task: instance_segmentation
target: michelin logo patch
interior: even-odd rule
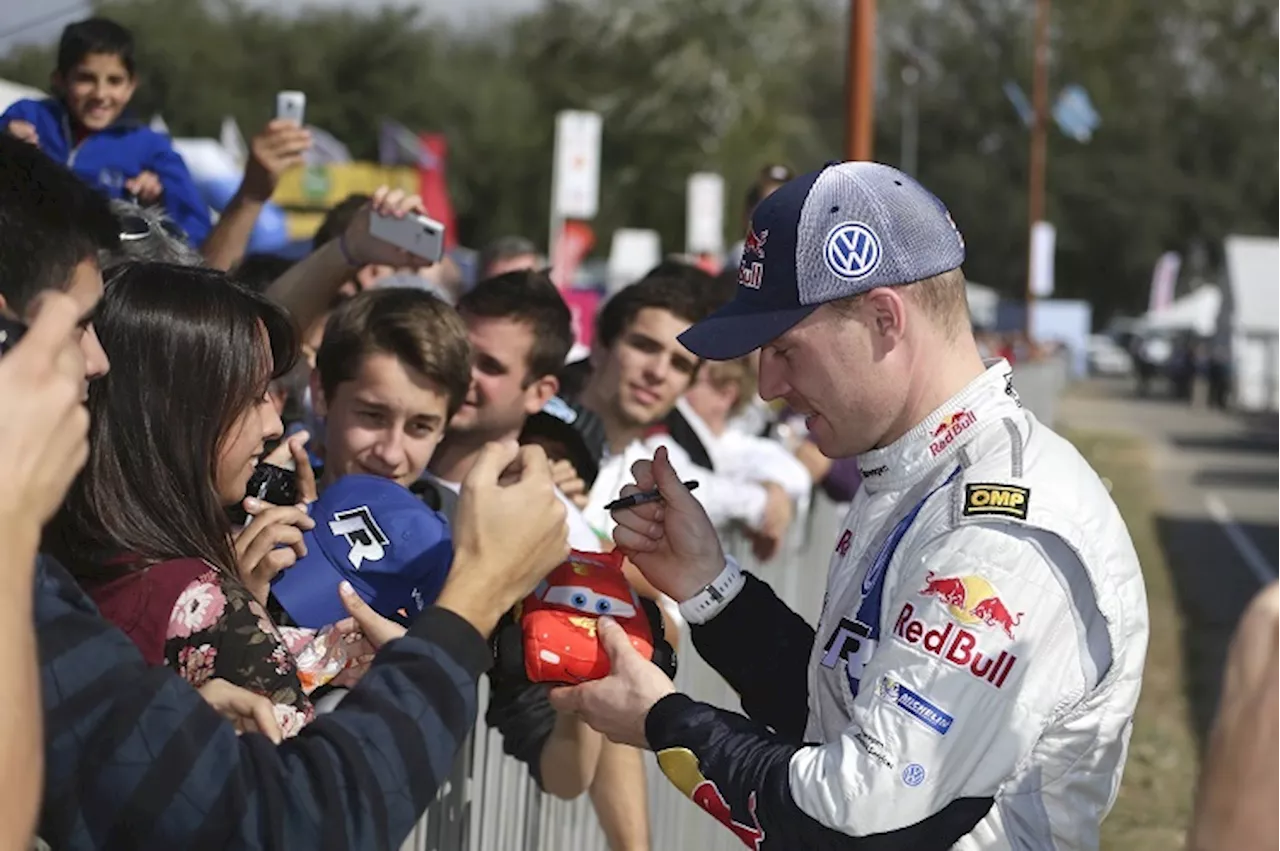
[[[883,676],[877,685],[876,695],[888,701],[940,735],[946,735],[953,723],[954,718],[915,692],[888,676]]]

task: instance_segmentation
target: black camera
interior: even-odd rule
[[[27,326],[19,320],[0,314],[0,356],[2,356],[15,346],[27,330]]]
[[[299,499],[295,471],[266,463],[259,463],[249,480],[246,489],[246,496],[255,498],[274,505],[295,505]]]
[[[245,498],[251,497],[273,505],[296,505],[299,500],[295,471],[266,463],[259,463],[247,484]],[[235,505],[228,510],[234,523],[242,524],[249,518],[242,505]]]

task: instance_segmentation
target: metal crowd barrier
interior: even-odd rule
[[[448,782],[400,851],[610,851],[587,794],[568,802],[539,792],[523,764],[504,754],[500,735],[484,723],[489,683],[481,680],[477,726],[461,752]],[[748,541],[736,536],[725,543],[745,569],[770,583],[777,595],[815,626],[821,607],[829,561],[848,506],[835,504],[820,493],[814,496],[808,514],[794,524],[785,547],[772,562],[761,564],[752,557]],[[741,843],[722,825],[681,794],[661,774],[652,755],[645,756],[651,847],[657,849],[712,851],[741,851]],[[1067,364],[1059,358],[1019,366],[1014,383],[1025,405],[1052,426],[1058,397],[1067,384]],[[736,694],[695,652],[685,627],[681,633],[677,687],[696,699],[729,709],[741,710]]]

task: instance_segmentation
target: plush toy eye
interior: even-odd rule
[[[595,606],[595,609],[598,614],[606,614],[611,611],[612,607],[611,602],[607,599],[597,599]]]
[[[585,593],[578,592],[573,594],[570,599],[571,604],[575,607],[581,609],[585,609],[588,603],[588,599]]]

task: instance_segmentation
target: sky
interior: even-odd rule
[[[495,15],[526,11],[539,5],[541,0],[246,0],[252,5],[273,7],[287,13],[295,13],[307,7],[318,6],[357,9],[375,9],[385,5],[421,7],[431,15],[443,17],[457,25]],[[73,0],[46,0],[42,3],[33,3],[29,0],[0,0],[0,56],[21,43],[54,41],[66,24],[84,15],[89,6],[87,2],[78,3]],[[21,32],[10,34],[21,27]]]

